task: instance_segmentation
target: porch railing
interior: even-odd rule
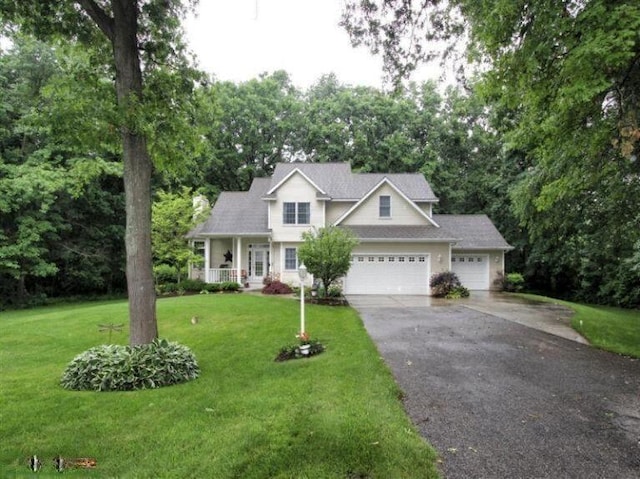
[[[237,274],[237,270],[229,268],[212,268],[206,270],[206,283],[234,282],[243,283],[242,278],[238,280]],[[246,277],[246,273],[243,269],[241,273],[242,277]]]

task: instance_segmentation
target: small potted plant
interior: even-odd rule
[[[299,350],[301,355],[306,356],[308,356],[310,351],[311,346],[309,340],[310,342],[310,338],[309,334],[303,331],[297,335],[298,340],[299,338],[300,343]]]

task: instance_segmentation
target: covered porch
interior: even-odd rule
[[[234,237],[212,237],[194,240],[194,248],[203,259],[201,268],[192,264],[190,271],[190,277],[200,279],[208,283],[233,282],[239,282],[242,287],[249,288],[261,287],[265,276],[270,273],[271,249],[270,238],[263,236],[236,236]]]

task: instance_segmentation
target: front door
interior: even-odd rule
[[[268,274],[269,264],[269,253],[268,244],[266,247],[254,245],[250,255],[250,274],[249,280],[254,282],[258,281],[262,281],[264,277]]]

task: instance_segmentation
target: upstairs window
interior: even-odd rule
[[[379,214],[380,218],[391,218],[391,197],[384,195],[379,197]]]
[[[296,224],[296,203],[285,202],[283,206],[283,224]]]
[[[307,203],[297,203],[298,212],[297,213],[297,224],[310,224],[310,203],[306,202]]]
[[[293,225],[297,224],[310,225],[310,202],[304,202],[296,203],[294,202],[283,202],[283,224]]]

